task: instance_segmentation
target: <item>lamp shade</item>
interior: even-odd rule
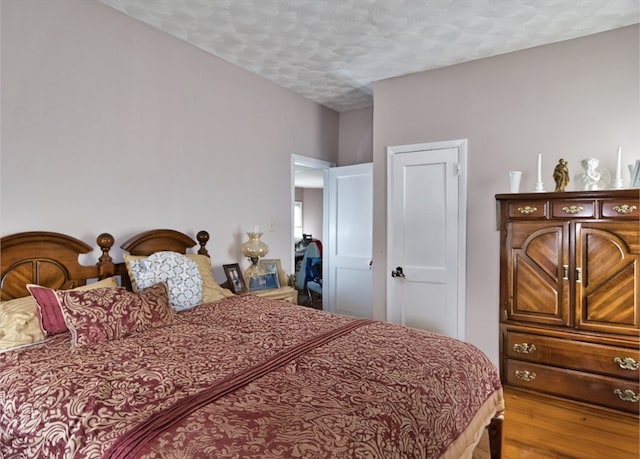
[[[249,240],[241,245],[241,251],[244,256],[250,258],[257,258],[262,257],[268,254],[269,250],[268,246],[260,239],[263,233],[259,232],[247,232]]]

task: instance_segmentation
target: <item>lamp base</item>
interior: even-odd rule
[[[261,275],[265,274],[265,272],[257,263],[257,259],[254,263],[252,259],[252,264],[248,267],[244,273],[244,276],[247,281],[249,277]]]

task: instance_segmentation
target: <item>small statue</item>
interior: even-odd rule
[[[566,187],[570,181],[568,167],[568,162],[561,158],[556,166],[554,170],[553,177],[556,184],[555,191],[558,192],[564,192]]]
[[[604,168],[599,168],[599,159],[591,157],[582,160],[581,163],[584,170],[575,175],[576,183],[580,184],[583,190],[598,190],[606,188],[610,180],[610,173]]]

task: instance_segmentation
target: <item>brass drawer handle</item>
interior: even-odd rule
[[[562,209],[565,213],[569,214],[574,215],[584,210],[584,208],[580,206],[570,205],[572,206],[563,207]]]
[[[525,215],[529,215],[537,211],[538,210],[536,207],[526,206],[524,207],[518,207],[517,209],[520,213]]]
[[[619,205],[613,206],[613,210],[620,214],[628,214],[633,212],[638,208],[634,205],[623,204]]]
[[[620,399],[624,401],[632,402],[633,403],[637,403],[640,399],[640,395],[633,392],[632,390],[628,389],[622,390],[618,389],[614,389],[613,392]]]
[[[516,370],[515,373],[516,378],[527,382],[535,380],[536,376],[536,372],[530,372],[526,370]]]
[[[536,346],[534,344],[522,343],[517,343],[513,345],[513,351],[523,354],[528,354],[533,352],[536,350]]]
[[[616,357],[612,360],[622,369],[629,370],[636,370],[640,369],[640,362],[636,362],[633,358],[629,357],[620,358],[622,357],[620,357]]]

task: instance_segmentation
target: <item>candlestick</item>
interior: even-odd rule
[[[542,179],[542,157],[541,153],[538,153],[537,162],[537,178],[535,191],[538,192],[543,192],[544,190]]]
[[[617,157],[615,177],[614,179],[613,186],[614,189],[618,189],[623,188],[623,183],[621,170],[622,170],[621,164],[622,162],[622,155],[621,146],[618,146],[617,153]]]

